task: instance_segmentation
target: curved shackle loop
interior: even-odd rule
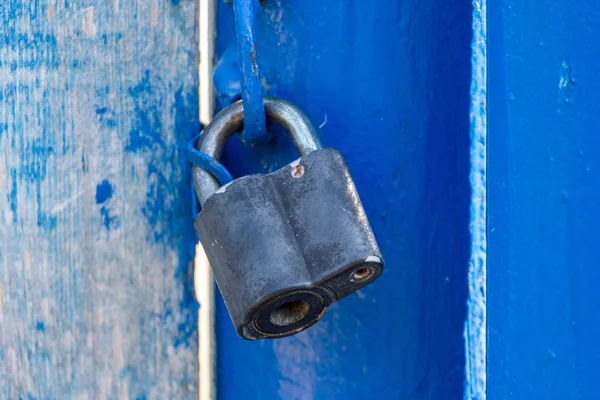
[[[283,99],[271,97],[264,97],[264,103],[267,119],[277,123],[289,132],[296,148],[302,157],[322,147],[316,132],[308,117],[295,105]],[[243,115],[243,105],[241,100],[232,104],[217,114],[204,129],[197,143],[198,150],[218,160],[226,143],[234,133],[242,131],[244,126]],[[210,173],[198,166],[194,166],[193,171],[194,186],[201,205],[220,187],[219,183]]]

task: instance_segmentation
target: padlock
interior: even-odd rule
[[[279,338],[297,333],[309,327],[321,318],[330,304],[374,281],[383,272],[383,259],[347,166],[340,152],[329,148],[322,148],[312,124],[300,109],[285,100],[266,97],[264,103],[268,120],[278,123],[289,132],[301,157],[273,173],[243,176],[222,187],[208,171],[194,166],[194,184],[202,209],[195,221],[195,227],[237,333],[245,339]],[[198,150],[218,160],[225,144],[233,134],[243,129],[243,106],[238,101],[217,114],[201,135],[197,146]]]

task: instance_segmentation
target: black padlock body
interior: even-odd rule
[[[330,304],[372,282],[383,272],[383,261],[373,233],[342,155],[335,149],[319,149],[271,174],[244,176],[221,188],[207,200],[195,222],[197,232],[211,265],[212,270],[238,334],[247,339],[282,337],[296,333],[318,321]]]

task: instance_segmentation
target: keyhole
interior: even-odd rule
[[[270,320],[274,325],[283,326],[287,326],[295,323],[299,321],[307,315],[310,309],[310,307],[308,303],[304,301],[293,301],[284,304],[279,307],[272,312],[270,316]]]

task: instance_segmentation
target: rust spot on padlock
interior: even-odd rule
[[[303,176],[304,174],[304,168],[303,166],[299,164],[293,167],[292,168],[292,176],[295,178],[299,178]]]

